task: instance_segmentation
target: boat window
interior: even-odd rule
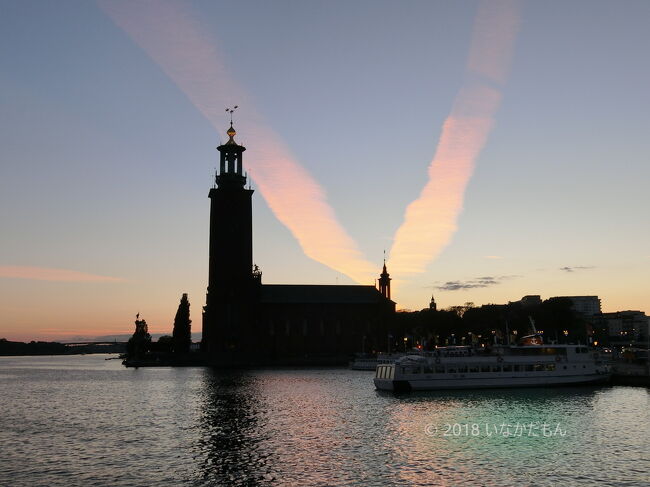
[[[520,365],[514,365],[514,371],[517,372],[521,372],[523,369],[524,368]]]
[[[466,366],[461,366],[463,367],[459,367],[458,370],[459,373],[466,373],[468,369]]]
[[[445,371],[444,367],[442,366],[436,366],[435,369],[435,373],[444,373]]]
[[[534,347],[524,347],[520,348],[513,348],[510,353],[513,355],[526,356],[553,355],[566,355],[566,348],[552,347],[544,347],[540,348]]]
[[[452,367],[449,367],[447,370],[448,373],[456,373],[456,368]]]
[[[479,372],[479,367],[477,366],[470,366],[469,368],[469,372]]]
[[[528,364],[530,365],[525,365],[525,371],[529,372],[534,370],[534,368],[532,364]]]
[[[504,365],[503,367],[503,371],[506,372],[512,372],[513,368],[512,365]]]
[[[497,365],[498,366],[492,366],[491,369],[492,372],[499,372],[501,371],[501,367]]]
[[[548,371],[554,371],[556,369],[556,365],[553,363],[548,363],[550,364],[546,364],[545,369]]]
[[[566,370],[567,368],[566,364],[565,366],[564,364],[563,369]]]
[[[542,364],[535,364],[534,366],[534,370],[537,371],[543,371],[544,369],[544,365]]]
[[[481,372],[490,372],[490,366],[488,365],[483,365],[485,366],[481,366]]]
[[[378,366],[376,370],[376,377],[378,378],[382,378],[383,367],[382,366]]]

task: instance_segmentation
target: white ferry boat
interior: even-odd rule
[[[408,355],[399,359],[394,364],[381,364],[377,366],[374,382],[377,389],[399,392],[426,390],[551,386],[605,383],[610,379],[610,369],[604,358],[595,350],[582,345],[551,344],[545,346],[537,336],[526,337],[531,345],[505,346],[495,346],[488,350],[469,347],[443,347],[423,355]]]

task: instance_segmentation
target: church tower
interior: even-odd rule
[[[210,205],[209,268],[207,293],[203,316],[203,328],[202,351],[209,356],[226,351],[236,351],[240,349],[241,341],[249,321],[249,314],[254,294],[254,281],[252,262],[252,207],[251,202],[253,190],[245,188],[246,176],[243,171],[243,153],[246,149],[234,140],[236,132],[231,123],[227,133],[229,140],[217,148],[220,154],[219,167],[215,176],[215,184],[209,193]]]
[[[384,260],[383,269],[378,282],[379,284],[379,290],[382,295],[386,298],[390,300],[391,298],[390,282],[391,280],[389,273],[387,271],[385,258]]]

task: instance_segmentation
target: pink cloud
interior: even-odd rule
[[[423,272],[429,262],[433,260],[450,241],[457,228],[457,220],[462,208],[465,189],[494,122],[494,116],[501,100],[501,94],[494,84],[505,80],[517,30],[518,18],[517,4],[508,0],[484,2],[480,4],[473,32],[467,71],[467,79],[456,98],[450,114],[444,122],[436,151],[429,167],[429,179],[418,198],[407,207],[404,222],[397,231],[391,252],[390,267],[398,282],[406,275]]]
[[[71,270],[25,266],[0,266],[0,278],[12,278],[36,280],[67,282],[121,282],[125,279],[91,274]]]

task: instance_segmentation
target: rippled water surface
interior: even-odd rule
[[[158,368],[124,369],[118,360],[106,360],[104,354],[66,357],[0,357],[0,485],[14,486],[321,485],[473,485],[518,486],[593,485],[650,486],[650,394],[646,388],[623,387],[498,390],[431,393],[396,397],[374,391],[371,372],[330,369],[225,372],[199,368]]]

